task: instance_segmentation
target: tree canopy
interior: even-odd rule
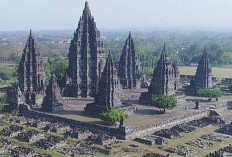
[[[108,110],[106,111],[101,113],[100,118],[102,120],[109,124],[112,124],[116,122],[119,122],[123,119],[125,119],[129,117],[127,113],[124,112],[117,109],[110,109],[112,110]]]
[[[165,96],[153,96],[152,99],[152,105],[158,108],[160,108],[164,109],[164,113],[166,110],[167,109],[171,109],[175,108],[178,104],[178,103],[175,97],[167,95],[163,95]]]
[[[217,89],[213,89],[201,88],[203,89],[199,89],[197,92],[198,96],[204,97],[215,98],[221,97],[225,95],[226,94],[222,91]]]

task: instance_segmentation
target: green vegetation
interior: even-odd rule
[[[162,96],[153,96],[152,99],[152,105],[158,108],[160,108],[164,109],[164,114],[166,111],[166,109],[171,109],[175,108],[178,104],[178,103],[175,97],[166,95]]]
[[[125,119],[129,117],[128,114],[122,111],[115,109],[110,109],[112,110],[108,110],[102,113],[101,112],[100,119],[102,120],[109,124],[114,124],[115,122],[119,122],[123,119]]]
[[[213,89],[201,88],[203,89],[199,89],[197,92],[198,96],[205,97],[211,98],[209,99],[211,100],[212,98],[216,98],[224,96],[226,94],[224,92],[217,89]]]
[[[16,79],[17,73],[16,67],[0,67],[0,87],[4,86],[8,86],[16,83],[17,81],[17,77]]]
[[[7,94],[5,93],[1,95],[0,96],[0,111],[2,111],[4,107],[4,104],[8,103],[7,102]]]

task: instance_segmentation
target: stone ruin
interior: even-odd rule
[[[74,33],[74,36],[70,44],[68,57],[69,61],[69,65],[66,76],[64,80],[66,85],[63,91],[63,95],[66,97],[78,97],[76,96],[86,97],[88,96],[95,97],[97,90],[98,85],[96,84],[99,82],[100,74],[102,73],[105,62],[105,58],[104,47],[103,43],[101,39],[100,32],[96,27],[96,24],[90,10],[87,2],[86,1],[82,16],[79,21],[78,27]]]
[[[225,136],[218,134],[209,134],[205,135],[202,135],[201,138],[203,139],[219,142],[223,142],[229,139],[229,136]]]
[[[187,142],[186,144],[197,147],[202,148],[207,148],[213,146],[213,143],[207,142],[200,139],[195,139],[197,140]]]
[[[11,151],[11,156],[14,157],[31,157],[35,155],[36,155],[36,154],[35,150],[34,150],[30,148],[20,146],[18,147],[17,147],[12,150]]]
[[[41,148],[39,149],[49,150],[53,150],[60,147],[64,146],[66,144],[66,140],[64,138],[56,136],[49,136],[48,138],[42,139],[36,142],[36,147]]]
[[[43,133],[37,132],[39,131],[29,130],[31,131],[23,132],[18,134],[18,140],[21,141],[31,143],[33,143],[41,139],[45,138]]]
[[[31,105],[41,105],[44,94],[46,83],[46,77],[43,62],[40,56],[40,54],[38,50],[36,42],[33,36],[31,30],[24,49],[23,52],[21,60],[19,64],[18,73],[18,89],[13,91],[15,91],[15,93],[9,92],[8,93],[12,95],[8,95],[9,101],[13,104],[9,104],[11,105],[20,104],[18,103],[23,103]],[[17,98],[17,102],[13,103],[10,98],[14,98],[14,100],[16,100],[14,94]]]
[[[164,129],[160,130],[156,132],[155,133],[156,136],[159,136],[171,139],[180,138],[182,137],[182,134],[178,131],[170,129]]]
[[[158,61],[157,65],[154,70],[153,75],[153,79],[152,77],[151,83],[148,89],[148,92],[144,93],[141,94],[140,99],[140,103],[147,104],[149,104],[152,96],[155,95],[159,95],[157,96],[164,95],[174,95],[177,90],[181,88],[181,86],[179,78],[179,71],[177,65],[171,63],[167,53],[166,46],[164,45],[162,53],[159,60]]]
[[[46,124],[45,131],[47,132],[62,133],[68,131],[66,130],[70,130],[70,126],[66,124],[62,123],[52,123],[47,125]]]
[[[188,147],[184,146],[177,146],[167,149],[167,151],[181,156],[189,156],[194,154],[198,152],[197,151]]]
[[[200,120],[194,120],[187,123],[187,125],[196,127],[200,127],[201,128],[206,127],[210,125],[211,124],[207,122],[202,119],[198,119]]]
[[[177,125],[173,127],[172,126],[172,130],[177,130],[175,131],[187,133],[193,132],[197,129],[196,128],[188,126],[189,125],[184,124],[180,124],[178,125]]]
[[[212,152],[211,152],[205,157],[224,157],[224,154],[225,152],[232,153],[232,144],[229,144],[229,146],[224,147],[216,151]]]
[[[136,52],[134,43],[130,32],[128,37],[126,40],[120,59],[119,63],[118,74],[120,81],[121,84],[123,88],[131,89],[136,88],[140,88],[141,80],[140,64],[137,53]]]
[[[87,144],[92,145],[92,144],[105,145],[110,145],[115,143],[116,141],[116,137],[107,135],[105,134],[94,134],[96,135],[89,136],[87,140]]]
[[[5,138],[3,138],[2,140],[1,138],[1,143],[3,146],[5,150],[11,150],[15,148],[16,146],[16,145],[12,143],[12,142]]]
[[[196,91],[202,88],[212,88],[212,70],[209,61],[209,57],[206,48],[205,49],[202,56],[198,66],[196,72],[194,79],[195,80],[192,80],[190,85],[187,89],[187,90],[196,94]]]
[[[93,155],[97,153],[97,152],[90,148],[87,148],[83,146],[79,143],[80,144],[77,144],[66,147],[59,151],[60,153],[66,155],[75,157],[81,155]]]
[[[14,118],[10,119],[10,123],[21,123],[19,124],[27,123],[27,118],[23,116],[20,116],[16,117],[12,117]]]
[[[47,154],[41,154],[39,153],[33,156],[34,157],[53,157],[51,155]]]
[[[170,157],[168,153],[168,155],[164,155],[156,153],[146,153],[148,154],[141,156],[144,157]]]
[[[31,127],[39,128],[43,128],[52,123],[48,121],[47,120],[42,118],[43,119],[30,119],[27,121],[27,125]]]
[[[42,107],[42,111],[47,112],[54,113],[58,113],[63,111],[64,110],[63,107],[64,106],[62,101],[61,92],[59,87],[56,81],[55,75],[52,75],[52,76],[49,81],[49,83],[46,90],[45,95],[44,99],[43,97]]]
[[[227,124],[219,128],[217,131],[220,133],[226,134],[232,136],[232,122],[229,124]]]
[[[123,108],[122,103],[120,99],[122,94],[122,88],[119,80],[117,76],[117,72],[114,66],[114,64],[110,53],[109,53],[103,72],[100,79],[97,93],[94,99],[95,99],[95,102],[90,104],[87,104],[85,108],[85,111],[92,114],[96,115],[100,115],[103,112],[110,109],[115,108],[119,109]]]
[[[11,137],[16,136],[20,133],[24,131],[24,128],[23,127],[11,125],[12,126],[7,127],[0,131],[0,135],[2,136],[6,136]]]
[[[65,138],[69,138],[82,139],[87,138],[92,135],[92,132],[88,130],[84,129],[76,128],[75,129],[67,130],[64,135]]]

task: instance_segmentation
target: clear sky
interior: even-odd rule
[[[99,29],[141,29],[145,28],[154,29],[165,29],[169,28],[174,29],[182,28],[193,29],[232,29],[232,0],[89,0],[89,6]],[[84,7],[84,0],[0,0],[0,31],[15,30],[28,30],[31,28],[34,30],[67,29],[76,29],[78,21]]]

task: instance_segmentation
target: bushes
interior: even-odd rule
[[[125,119],[129,117],[128,114],[122,111],[115,109],[110,109],[112,110],[108,110],[106,111],[101,113],[100,118],[102,120],[109,124],[114,124],[115,122],[119,122],[123,119]]]
[[[168,109],[172,109],[178,105],[176,98],[172,96],[165,95],[163,96],[153,96],[152,99],[152,105],[158,108],[160,108],[164,109],[164,114],[167,108]]]
[[[7,102],[7,94],[2,94],[0,97],[0,111],[2,111],[4,107],[4,104],[8,103]]]
[[[217,98],[225,95],[225,93],[217,89],[213,89],[201,88],[203,89],[199,89],[197,92],[198,96],[205,97],[213,98]]]

